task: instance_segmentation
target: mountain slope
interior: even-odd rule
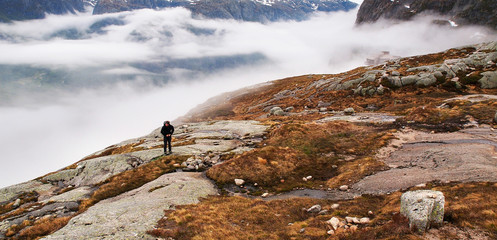
[[[149,8],[184,7],[190,10],[196,16],[211,18],[232,19],[247,21],[255,21],[262,22],[282,20],[303,20],[311,13],[318,11],[324,12],[341,11],[347,11],[356,7],[356,4],[347,0],[306,0],[302,1],[294,0],[200,0],[191,1],[187,0],[152,0],[148,1],[136,0],[101,0],[95,7],[94,14],[100,14],[112,12],[129,11],[135,9]]]
[[[497,2],[492,0],[406,0],[365,0],[361,5],[357,16],[356,23],[361,23],[374,22],[382,18],[396,20],[409,20],[416,16],[426,14],[442,15],[446,20],[450,20],[459,25],[480,25],[487,26],[491,28],[497,29]]]
[[[244,239],[278,239],[283,238],[310,239],[326,239],[331,236],[340,239],[373,239],[377,236],[395,239],[415,239],[419,238],[398,215],[399,197],[404,189],[434,189],[442,191],[446,197],[446,221],[443,228],[430,233],[439,239],[452,239],[456,235],[495,239],[497,216],[488,210],[497,208],[497,170],[495,166],[497,139],[495,132],[497,121],[497,42],[450,49],[442,52],[392,60],[384,64],[358,68],[344,73],[299,76],[269,82],[216,97],[195,109],[177,122],[173,142],[173,155],[163,156],[161,136],[158,129],[145,136],[124,141],[92,154],[72,165],[28,182],[0,189],[0,239],[35,239],[43,235],[50,239],[84,238],[116,239],[142,237],[146,239],[164,238],[185,239],[224,239],[235,236]],[[348,217],[366,218],[363,223],[346,222],[332,233],[327,220],[337,216],[342,222]],[[321,212],[307,211],[314,204],[320,204]]]
[[[61,14],[74,13],[80,11],[84,11],[85,3],[80,0],[39,0],[35,1],[31,0],[19,1],[4,0],[0,0],[0,22],[6,22],[18,20],[39,19],[44,18],[45,14]]]

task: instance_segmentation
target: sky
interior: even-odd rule
[[[160,126],[164,120],[172,120],[183,115],[195,106],[216,95],[259,83],[292,76],[308,74],[339,73],[363,65],[366,58],[385,50],[399,56],[409,56],[440,51],[453,47],[495,39],[496,34],[480,27],[452,28],[432,25],[430,18],[421,18],[414,21],[397,24],[386,22],[354,26],[356,11],[316,15],[307,21],[297,22],[291,21],[266,24],[225,20],[209,20],[193,19],[187,10],[179,8],[159,11],[146,9],[137,11],[93,16],[87,13],[62,16],[49,16],[45,19],[20,22],[12,24],[0,24],[0,34],[8,36],[7,40],[0,40],[0,65],[33,66],[82,74],[76,81],[108,81],[103,76],[115,74],[130,74],[133,79],[70,89],[58,88],[54,91],[40,92],[35,99],[31,93],[13,96],[12,103],[0,104],[0,187],[26,181],[67,166],[94,152],[127,139],[143,136]],[[191,74],[191,70],[179,67],[167,70],[174,78],[159,84],[150,81],[158,75],[138,68],[133,64],[189,59],[250,54],[261,54],[267,60]],[[97,33],[89,31],[93,24],[108,18],[121,20],[121,25],[110,25]],[[68,29],[81,33],[82,37],[75,39],[63,38],[56,34]],[[196,34],[188,29],[208,29],[209,34]],[[85,79],[84,72],[90,69],[94,72],[91,79]]]

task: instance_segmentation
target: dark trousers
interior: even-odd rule
[[[172,138],[171,136],[169,137],[164,137],[164,153],[168,152],[167,151],[167,147],[169,150],[170,153],[171,151],[171,142]]]

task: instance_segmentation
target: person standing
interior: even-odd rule
[[[161,133],[164,137],[164,154],[170,154],[172,153],[171,146],[172,135],[174,132],[174,128],[170,123],[169,121],[165,121],[164,124],[161,129]],[[169,149],[169,153],[167,153],[167,149]]]

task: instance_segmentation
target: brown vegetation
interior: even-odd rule
[[[24,239],[28,240],[33,239],[37,239],[40,237],[45,236],[54,232],[66,225],[72,217],[64,217],[54,218],[48,217],[50,218],[43,218],[39,220],[35,221],[33,225],[24,229],[19,232],[19,237],[14,239]]]
[[[178,206],[176,211],[166,211],[166,215],[149,234],[158,237],[171,237],[175,239],[340,239],[349,240],[402,239],[422,239],[420,235],[415,234],[408,228],[408,220],[399,214],[401,192],[396,192],[388,195],[376,196],[365,195],[352,200],[334,201],[305,198],[266,201],[239,197],[210,197],[194,205]],[[497,184],[493,183],[451,184],[441,185],[432,182],[427,188],[442,191],[446,197],[445,224],[463,231],[468,228],[478,229],[492,239],[497,236],[496,222],[497,194]],[[332,227],[325,222],[335,215],[341,219],[347,216],[363,217],[367,216],[373,220],[367,225],[359,225],[358,231],[337,231],[333,236],[326,233]],[[304,211],[314,204],[319,204],[329,211],[323,215]],[[456,239],[450,233],[441,231],[440,239]],[[336,210],[329,207],[334,203],[340,203]],[[373,211],[373,215],[368,215],[369,211]]]
[[[297,187],[306,187],[321,188],[325,185],[336,187],[343,182],[350,183],[358,180],[377,171],[385,169],[383,164],[371,157],[377,149],[385,145],[392,135],[373,127],[360,126],[344,122],[334,122],[318,124],[314,123],[307,124],[294,122],[280,124],[269,133],[267,141],[262,142],[266,147],[250,151],[213,167],[207,171],[207,176],[213,179],[219,184],[233,183],[234,179],[239,178],[243,179],[249,183],[256,183],[261,187],[276,191],[287,191]],[[312,176],[313,181],[303,181],[302,177]]]

